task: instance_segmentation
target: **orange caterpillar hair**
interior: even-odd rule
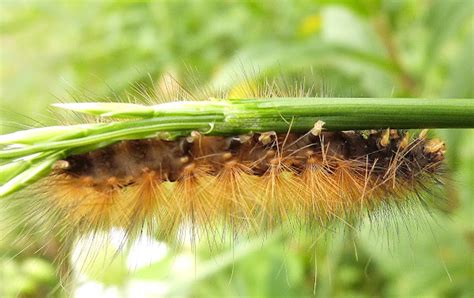
[[[330,219],[347,216],[354,213],[375,208],[380,204],[403,200],[412,193],[420,193],[427,183],[433,183],[440,172],[444,149],[443,142],[418,138],[409,143],[408,134],[392,130],[370,132],[367,136],[355,131],[339,132],[323,132],[316,136],[312,134],[278,134],[266,133],[235,137],[219,137],[203,136],[197,133],[193,136],[172,141],[152,139],[125,141],[91,152],[66,158],[58,163],[53,173],[36,187],[48,206],[67,219],[68,224],[84,232],[91,227],[103,229],[121,227],[131,231],[138,230],[144,225],[156,227],[157,232],[165,235],[186,222],[214,231],[221,223],[240,229],[270,227],[292,218],[308,221],[326,222]]]
[[[443,171],[444,143],[437,139],[428,139],[425,130],[413,140],[406,131],[392,129],[367,131],[324,131],[324,123],[318,122],[312,130],[306,133],[294,133],[290,130],[286,133],[262,132],[245,135],[223,136],[206,136],[197,132],[171,141],[159,139],[126,140],[86,153],[70,156],[57,162],[52,173],[13,198],[12,202],[27,211],[35,225],[59,233],[65,242],[87,234],[105,231],[118,227],[127,231],[127,239],[134,239],[144,232],[166,239],[173,239],[183,225],[191,224],[193,236],[215,237],[225,228],[235,234],[266,231],[289,222],[304,225],[324,225],[333,221],[346,221],[386,205],[397,204],[422,198],[429,188],[439,183]],[[277,85],[271,83],[246,95],[250,97],[293,96],[309,95],[308,92],[283,93]]]

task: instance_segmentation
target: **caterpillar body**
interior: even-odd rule
[[[236,231],[267,229],[291,220],[325,223],[332,219],[343,218],[355,213],[369,211],[381,204],[402,201],[412,193],[421,193],[429,184],[438,183],[444,157],[444,144],[437,139],[429,140],[423,137],[410,141],[408,133],[395,130],[375,130],[366,133],[354,131],[295,134],[258,133],[250,135],[224,137],[206,136],[196,132],[172,141],[155,139],[127,140],[91,152],[70,156],[57,162],[51,175],[35,186],[38,196],[68,225],[80,232],[85,232],[92,227],[103,229],[119,227],[138,232],[143,226],[154,227],[162,237],[168,237],[182,225],[188,223],[216,232],[219,226],[229,226]]]

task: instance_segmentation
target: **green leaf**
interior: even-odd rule
[[[152,117],[154,113],[154,110],[152,106],[146,106],[138,104],[126,103],[120,103],[108,102],[104,103],[100,102],[85,102],[81,103],[58,103],[51,105],[55,107],[64,109],[88,114],[103,117],[110,117],[121,118],[138,117],[145,118]]]
[[[4,184],[0,186],[0,198],[5,197],[33,183],[46,175],[51,171],[52,167],[56,161],[60,159],[64,155],[64,151],[55,152],[50,155],[46,158],[39,161],[33,164],[25,170]]]
[[[23,130],[4,135],[0,135],[0,144],[2,145],[15,144],[28,145],[50,141],[57,141],[87,135],[90,129],[98,127],[98,124],[77,124],[79,125],[63,126],[51,126],[31,129],[27,130]]]

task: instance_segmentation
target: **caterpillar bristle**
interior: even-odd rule
[[[422,193],[425,184],[431,184],[440,175],[445,148],[442,140],[419,138],[407,142],[408,132],[392,130],[376,130],[368,133],[359,131],[277,134],[272,132],[255,134],[248,136],[207,136],[196,133],[173,140],[150,139],[126,140],[91,152],[70,156],[57,162],[51,175],[37,183],[30,191],[49,207],[48,213],[63,219],[54,223],[54,228],[76,231],[76,236],[95,231],[105,231],[115,228],[125,229],[130,240],[144,232],[166,239],[176,238],[180,227],[190,224],[196,237],[216,237],[224,226],[237,234],[267,231],[286,223],[290,225],[309,223],[324,225],[334,220],[344,221],[355,215],[370,211],[381,205],[406,199],[412,193]]]

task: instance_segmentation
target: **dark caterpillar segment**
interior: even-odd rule
[[[386,175],[390,167],[394,167],[394,173],[397,178],[409,179],[422,171],[436,172],[444,156],[444,144],[438,140],[426,140],[423,136],[409,143],[407,132],[392,130],[378,130],[367,133],[356,131],[334,132],[323,132],[319,135],[290,133],[286,134],[264,133],[232,137],[212,136],[203,136],[198,133],[172,141],[168,141],[156,139],[128,140],[95,151],[66,158],[67,166],[55,171],[60,174],[64,174],[74,177],[92,179],[93,183],[99,185],[112,178],[120,181],[124,184],[129,184],[145,172],[152,171],[157,173],[160,180],[175,181],[183,177],[183,170],[200,165],[209,175],[217,175],[228,162],[244,164],[252,175],[263,176],[271,167],[276,165],[297,174],[303,172],[311,160],[326,160],[325,166],[330,173],[332,168],[337,168],[340,161],[357,161],[371,171],[371,175],[380,176]]]

